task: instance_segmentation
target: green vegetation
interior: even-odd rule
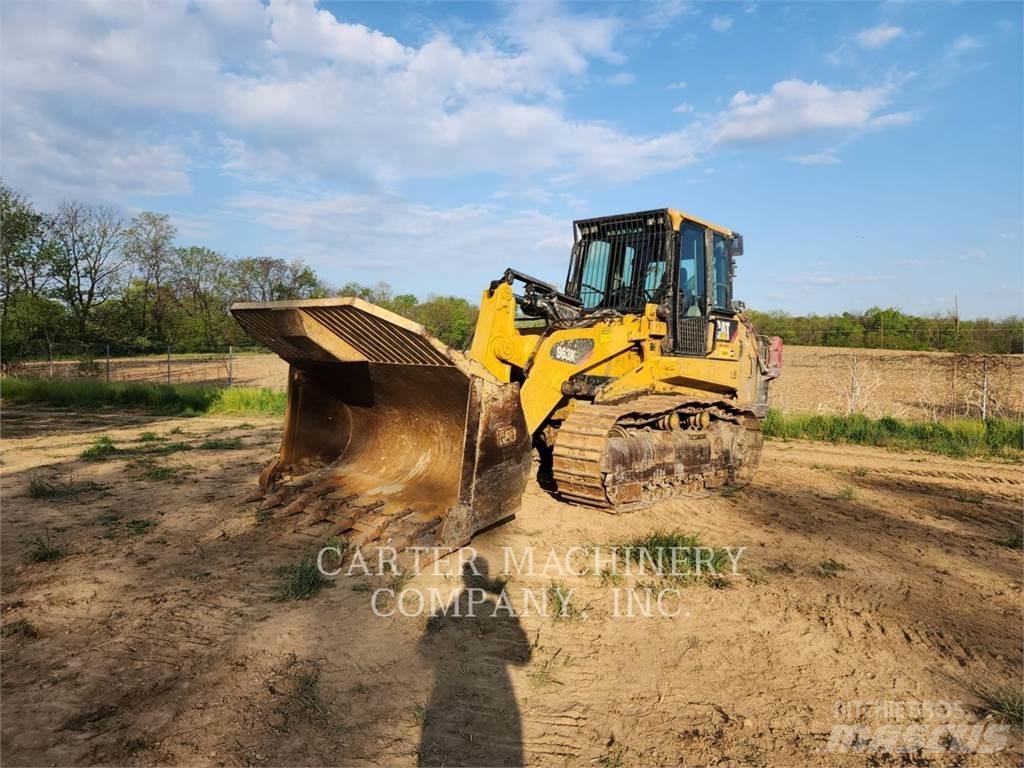
[[[995,720],[1008,723],[1018,728],[1024,728],[1024,694],[1018,685],[1007,685],[984,683],[964,683],[964,687],[979,700],[978,712],[983,716]]]
[[[676,575],[711,576],[710,570],[722,575],[731,569],[731,564],[726,550],[709,547],[703,544],[698,536],[677,530],[667,531],[658,531],[637,536],[617,544],[621,556],[640,567],[652,570],[660,566],[663,575],[671,576],[674,569]],[[673,556],[675,564],[673,569]]]
[[[830,558],[819,563],[817,570],[819,575],[828,578],[833,578],[839,573],[846,570],[847,566],[843,563],[834,559]]]
[[[29,548],[27,554],[27,561],[31,564],[43,562],[53,562],[62,559],[65,555],[65,551],[63,547],[51,543],[48,530],[44,535],[35,537],[29,541]]]
[[[35,626],[25,619],[20,619],[4,624],[0,632],[0,636],[6,638],[20,635],[26,638],[36,638],[39,634]]]
[[[66,481],[50,481],[37,477],[30,478],[28,493],[31,498],[42,499],[52,499],[72,497],[76,497],[80,494],[95,491],[103,490],[105,486],[90,480],[79,480],[73,475],[69,475]]]
[[[194,470],[189,466],[181,466],[175,467],[157,464],[155,460],[149,457],[142,457],[132,462],[130,466],[139,471],[146,480],[157,482],[166,481],[172,481],[177,482],[182,480]]]
[[[199,446],[199,450],[230,450],[242,448],[243,446],[240,438],[236,437],[229,438],[213,438],[203,441]]]
[[[109,436],[100,436],[95,439],[94,443],[80,454],[80,458],[89,461],[103,461],[117,454],[121,453],[121,449],[117,447]]]
[[[572,590],[563,584],[556,582],[551,582],[546,590],[549,610],[555,619],[572,619],[577,618],[580,614],[579,610],[572,602]]]
[[[836,495],[837,500],[852,501],[856,496],[856,489],[853,487],[848,485],[839,489]]]
[[[319,592],[328,583],[322,576],[313,561],[305,559],[297,565],[284,567],[279,570],[282,580],[279,589],[279,598],[283,600],[302,600],[311,598]]]
[[[7,377],[2,381],[2,395],[5,401],[13,403],[44,403],[61,407],[92,409],[107,407],[135,407],[166,414],[196,415],[201,414],[235,414],[279,416],[284,414],[286,393],[263,389],[231,388],[227,389],[205,386],[144,383],[108,383],[91,380],[38,379]],[[144,442],[153,442],[152,438],[139,438]]]
[[[1024,535],[1019,531],[1007,536],[996,540],[995,543],[1001,546],[1014,549],[1024,549]]]
[[[835,347],[859,347],[916,350],[957,351],[963,353],[1003,354],[1024,352],[1024,321],[1019,317],[1010,317],[997,321],[986,319],[967,320],[953,316],[925,317],[909,315],[893,308],[884,309],[873,307],[861,313],[819,316],[794,316],[784,312],[761,312],[752,310],[747,313],[760,334],[782,337],[787,344]]]
[[[1015,459],[1024,458],[1024,424],[1002,419],[978,420],[954,420],[930,422],[905,421],[889,417],[873,419],[857,414],[849,416],[809,415],[790,415],[771,410],[763,424],[765,437],[780,439],[804,439],[820,441],[859,444],[907,450],[923,450],[954,457],[992,456]]]

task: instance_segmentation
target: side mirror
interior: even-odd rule
[[[744,251],[744,245],[743,236],[738,233],[734,233],[732,237],[728,241],[727,250],[729,257],[734,257],[742,255]]]

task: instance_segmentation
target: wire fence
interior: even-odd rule
[[[259,386],[277,389],[285,389],[287,381],[287,364],[264,348],[252,346],[238,347],[230,345],[207,352],[179,351],[172,346],[155,355],[150,347],[142,350],[103,344],[55,344],[43,354],[4,363],[4,375],[70,380],[87,379],[118,383],[133,382],[179,384],[197,384],[226,387],[235,386]]]
[[[917,420],[960,418],[1024,420],[1024,356],[926,352],[880,349],[786,346],[781,377],[771,384],[770,405],[783,412],[848,415],[857,413],[876,418],[887,416]]]
[[[786,413],[861,413],[874,417],[886,416],[927,420],[955,417],[1024,419],[1024,355],[1012,355],[811,346],[786,343],[782,376],[771,385],[770,405]],[[283,391],[287,386],[288,364],[261,346],[226,346],[203,352],[169,349],[154,355],[151,348],[134,350],[111,345],[70,343],[54,345],[33,359],[4,364],[4,374],[68,380],[88,379],[118,383],[133,382],[262,387]]]

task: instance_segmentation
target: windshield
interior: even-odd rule
[[[574,288],[586,311],[609,307],[620,310],[640,310],[647,302],[656,302],[667,272],[660,238],[642,230],[611,233],[603,238],[581,242],[581,255]]]

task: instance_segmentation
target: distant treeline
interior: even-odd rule
[[[112,208],[68,201],[52,212],[39,212],[27,197],[0,183],[0,354],[5,365],[28,359],[101,356],[108,348],[113,355],[177,352],[222,352],[230,345],[253,345],[227,311],[233,302],[312,298],[356,294],[420,321],[448,344],[462,348],[470,339],[477,309],[461,297],[431,296],[422,302],[412,295],[394,296],[386,283],[371,288],[352,283],[339,288],[329,285],[302,261],[270,257],[233,258],[201,245],[176,246],[177,231],[168,215],[146,211],[127,221]]]
[[[782,337],[786,343],[796,345],[878,348],[931,351],[955,351],[971,354],[1019,354],[1024,352],[1024,319],[1014,316],[999,320],[981,319],[965,320],[950,316],[921,317],[907,314],[895,309],[883,309],[875,307],[861,313],[844,313],[840,315],[793,316],[783,312],[763,312],[752,310],[747,313],[760,334]]]
[[[31,359],[101,356],[108,348],[112,355],[176,352],[224,352],[228,346],[252,345],[228,311],[232,302],[358,296],[421,323],[442,341],[460,350],[469,346],[478,308],[464,298],[432,295],[422,301],[412,294],[395,295],[388,284],[331,286],[302,261],[270,257],[233,258],[201,245],[176,246],[177,231],[168,215],[146,211],[127,221],[109,207],[67,201],[52,212],[39,212],[28,198],[0,183],[0,355],[4,364]],[[910,316],[894,309],[873,309],[860,314],[803,317],[777,312],[749,312],[760,333],[781,336],[788,344],[997,353],[1024,353],[1024,323],[1018,316],[999,321]]]

